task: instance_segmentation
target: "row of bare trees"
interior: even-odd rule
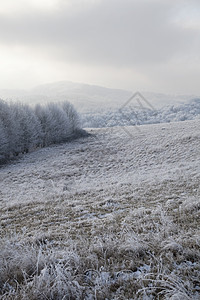
[[[44,147],[52,144],[64,142],[68,140],[77,133],[80,128],[80,123],[78,114],[72,105],[68,102],[63,102],[58,104],[50,103],[45,106],[37,105],[33,108],[25,104],[19,103],[8,103],[0,99],[0,162],[18,155],[21,153],[26,153],[40,147]]]

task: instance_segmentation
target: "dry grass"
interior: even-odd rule
[[[200,254],[199,221],[198,214],[199,204],[197,200],[176,204],[168,202],[155,206],[150,203],[143,203],[143,207],[132,208],[129,202],[129,210],[118,212],[111,214],[105,210],[109,217],[97,218],[95,214],[88,218],[80,219],[81,212],[72,213],[67,206],[69,220],[65,223],[66,210],[58,210],[58,204],[49,203],[42,220],[40,213],[33,205],[19,217],[19,224],[15,221],[18,233],[12,233],[9,237],[5,235],[1,242],[0,257],[0,283],[2,299],[107,299],[154,299],[199,299],[200,291]],[[20,222],[30,219],[34,213],[34,220],[30,223],[30,228],[20,232]],[[21,212],[16,208],[10,211],[17,218]],[[36,231],[34,224],[38,224],[40,228]],[[96,215],[100,213],[97,209]]]
[[[199,182],[200,178],[194,167],[195,172],[187,171],[184,162],[178,160],[179,166],[183,163],[183,167],[176,171],[170,167],[162,174],[168,174],[155,180],[143,178],[141,182],[133,182],[129,172],[131,167],[122,166],[125,178],[119,182],[117,178],[117,165],[123,157],[115,159],[116,152],[112,148],[111,155],[103,156],[99,153],[98,157],[89,149],[90,156],[85,164],[85,171],[94,183],[99,180],[98,184],[93,184],[78,188],[68,188],[68,184],[60,189],[56,178],[69,175],[69,170],[58,172],[59,166],[57,162],[52,163],[56,175],[49,173],[48,191],[40,197],[33,201],[20,201],[13,203],[2,202],[0,218],[1,225],[0,260],[0,299],[27,300],[96,299],[148,299],[169,299],[177,300],[194,299],[198,300],[200,296],[200,204]],[[109,161],[116,168],[108,185],[102,185],[101,174],[109,175]],[[74,167],[69,176],[78,180],[82,176],[75,163],[76,157],[72,156]],[[25,181],[24,176],[17,179],[14,175],[13,187],[17,182]],[[95,174],[92,165],[92,154],[95,166],[100,165]],[[95,141],[90,137],[88,142],[95,146]],[[83,152],[77,150],[77,159]],[[156,157],[155,166],[159,168]],[[50,188],[51,180],[55,184]],[[103,146],[98,142],[99,149]],[[63,151],[63,146],[57,151]],[[188,151],[186,145],[183,151]],[[37,171],[33,167],[33,174]],[[16,172],[20,172],[16,166]]]

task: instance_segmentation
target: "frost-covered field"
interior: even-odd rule
[[[0,263],[0,299],[7,299],[135,299],[200,299],[200,124],[200,120],[173,123],[141,126],[139,131],[136,127],[118,127],[87,130],[93,135],[64,144],[42,149],[24,156],[20,159],[0,168],[0,222],[1,226]]]

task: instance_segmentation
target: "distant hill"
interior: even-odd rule
[[[118,109],[126,103],[126,102],[137,90],[130,91],[119,89],[112,89],[99,86],[79,83],[75,83],[67,81],[61,81],[59,82],[51,83],[38,86],[30,90],[0,90],[0,98],[8,100],[21,101],[30,104],[53,102],[67,100],[71,102],[80,113],[92,113],[99,112],[107,110],[113,110]],[[167,105],[173,105],[182,104],[198,96],[194,95],[168,95],[159,93],[145,92],[140,91],[145,98],[156,108],[160,108]]]

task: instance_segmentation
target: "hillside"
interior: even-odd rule
[[[41,85],[29,90],[0,90],[0,97],[6,100],[19,101],[33,106],[36,104],[46,104],[50,102],[58,103],[56,102],[70,101],[81,116],[81,123],[83,127],[88,127],[97,128],[119,126],[129,126],[139,124],[151,124],[200,119],[200,97],[196,95],[170,95],[158,93],[146,92],[139,93],[136,91],[132,92],[127,90],[106,88],[99,86],[64,81]]]
[[[28,104],[46,103],[48,102],[65,101],[67,100],[73,104],[80,113],[93,113],[103,111],[119,109],[137,90],[136,86],[132,91],[120,89],[113,89],[100,86],[86,84],[67,81],[62,81],[36,86],[35,88],[27,90],[0,90],[0,98],[5,99],[9,99],[21,101]],[[198,97],[198,95],[172,95],[141,91],[145,98],[157,109],[167,105],[176,105],[185,103],[190,100]]]
[[[200,120],[164,124],[148,125],[137,127],[119,127],[96,129],[88,129],[91,135],[68,143],[42,149],[24,156],[14,162],[0,168],[0,220],[1,224],[0,265],[0,286],[2,299],[149,299],[200,299],[200,215]]]

